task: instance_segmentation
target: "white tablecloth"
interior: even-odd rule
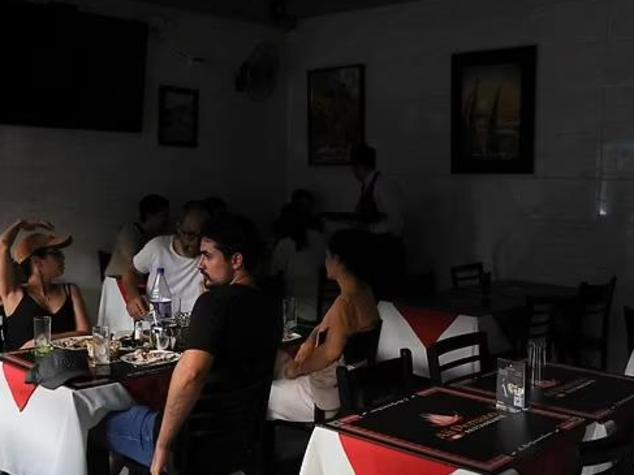
[[[15,475],[82,475],[86,473],[86,445],[88,430],[95,426],[108,412],[123,410],[135,403],[121,384],[112,384],[80,390],[73,390],[63,386],[53,390],[37,387],[24,410],[20,413],[13,398],[0,364],[0,470]]]
[[[110,277],[106,277],[103,282],[98,314],[98,325],[108,325],[111,332],[121,332],[125,331],[131,333],[134,329],[134,322],[127,312],[126,305],[115,278]]]
[[[378,310],[382,320],[382,326],[376,359],[380,361],[398,357],[402,348],[408,348],[412,352],[414,373],[420,376],[429,377],[429,368],[427,356],[427,349],[423,343],[406,320],[392,302],[381,301],[378,305]],[[483,331],[487,334],[490,351],[495,353],[504,351],[510,348],[508,341],[495,320],[492,316],[480,317],[459,314],[439,337],[438,341],[447,338],[473,332]],[[447,376],[453,378],[471,373],[473,369],[465,367],[460,367],[447,373]],[[454,352],[445,356],[452,360],[475,354],[475,349],[468,349],[463,352]]]

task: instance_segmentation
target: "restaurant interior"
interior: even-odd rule
[[[106,269],[123,224],[137,220],[139,199],[158,194],[170,201],[170,234],[181,232],[184,217],[204,201],[217,196],[231,213],[248,217],[258,230],[265,254],[256,272],[262,292],[274,298],[284,334],[278,350],[292,359],[309,343],[319,347],[322,324],[344,290],[322,260],[333,258],[332,237],[343,230],[362,229],[373,242],[364,258],[378,283],[371,286],[379,319],[371,331],[350,332],[336,359],[337,408],[315,407],[310,422],[265,415],[272,378],[263,394],[244,389],[230,396],[207,395],[205,412],[231,414],[230,398],[247,415],[197,426],[188,419],[166,474],[634,474],[634,4],[630,0],[13,0],[0,3],[0,230],[10,229],[15,220],[47,220],[57,235],[71,235],[63,279],[81,288],[88,327],[75,328],[97,346],[94,326],[106,327],[105,337],[137,331],[119,275],[109,285]],[[107,370],[65,381],[49,390],[43,380],[28,380],[46,357],[29,347],[0,346],[0,475],[158,474],[162,471],[126,457],[113,464],[113,451],[103,447],[106,416],[138,404],[165,411],[171,376],[191,347],[171,332],[176,357],[147,365],[116,360],[121,347],[109,347]],[[318,263],[309,274],[310,303],[296,289],[287,268],[275,267],[285,212],[301,191],[312,200],[310,228],[324,241]],[[381,198],[372,197],[373,221],[364,218],[361,203],[381,182]],[[47,225],[18,221],[6,255],[19,232],[51,230]],[[159,352],[158,337],[152,336],[159,309],[140,331]],[[115,294],[121,305],[115,318],[107,315],[105,300]],[[148,301],[159,279],[154,269],[147,280]],[[0,345],[12,316],[0,316]],[[191,306],[174,325],[187,329]],[[354,171],[370,156],[368,176]]]

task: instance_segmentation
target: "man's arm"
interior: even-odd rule
[[[189,415],[199,397],[214,359],[213,355],[201,350],[186,350],[173,372],[171,380],[166,404],[159,435],[155,445],[155,451],[151,468],[152,475],[161,475],[167,466],[169,453],[174,439]]]

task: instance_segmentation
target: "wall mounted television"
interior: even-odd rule
[[[50,127],[135,132],[142,130],[147,40],[147,25],[138,21],[126,20],[82,12],[75,7],[63,4],[39,4],[1,0],[0,5],[0,55],[2,66],[0,70],[0,123]]]

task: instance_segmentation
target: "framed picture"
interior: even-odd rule
[[[308,88],[308,152],[310,165],[346,165],[350,163],[350,155],[352,148],[364,141],[365,125],[365,65],[353,65],[319,69],[309,71],[307,80]]]
[[[182,88],[170,86],[159,86],[159,116],[158,139],[159,144],[164,145],[191,147],[197,147],[198,125],[198,90]]]
[[[451,167],[452,173],[534,173],[534,137],[536,45],[506,49],[456,54],[452,55],[452,86]]]

